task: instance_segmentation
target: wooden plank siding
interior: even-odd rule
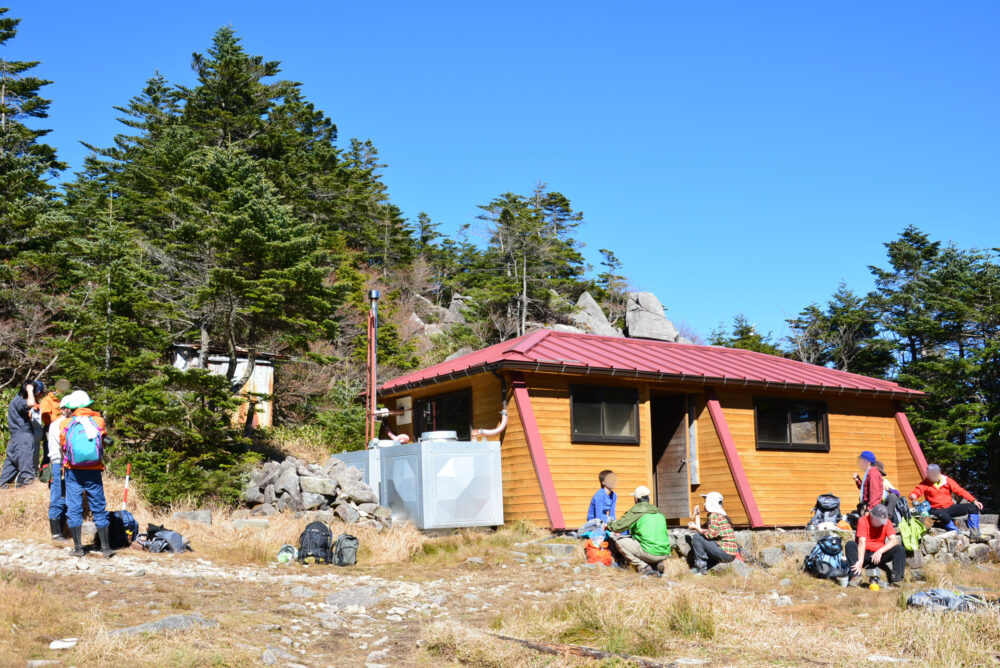
[[[920,477],[894,416],[895,406],[890,400],[814,393],[756,391],[723,387],[717,393],[765,526],[801,526],[807,522],[817,495],[829,492],[841,497],[844,513],[855,507],[859,493],[852,479],[858,452],[871,449],[886,465],[888,477],[907,494]],[[538,372],[523,373],[565,522],[569,529],[584,523],[590,498],[599,487],[598,472],[608,468],[618,473],[619,517],[632,505],[631,492],[641,484],[654,489],[650,392],[687,392],[695,410],[700,484],[690,487],[687,508],[702,502],[700,495],[714,490],[723,494],[734,525],[749,524],[700,386]],[[637,388],[639,397],[639,445],[571,443],[569,387],[574,384]],[[827,403],[830,452],[756,450],[753,398],[762,396],[817,400]],[[505,521],[525,520],[544,527],[548,522],[538,482],[507,378],[509,423],[502,437],[503,492]],[[384,397],[384,404],[394,409],[397,396],[409,396],[414,400],[468,389],[472,390],[473,429],[495,427],[502,404],[500,379],[490,373],[482,373]],[[396,432],[414,436],[412,422],[404,427],[389,419]],[[670,521],[685,526],[689,517],[676,517]],[[679,497],[670,501],[678,507],[685,501]]]

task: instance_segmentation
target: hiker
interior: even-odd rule
[[[63,535],[63,524],[66,520],[66,507],[64,484],[62,473],[62,450],[60,442],[60,438],[72,414],[68,404],[71,396],[67,395],[59,403],[60,416],[50,423],[47,434],[47,455],[51,472],[50,487],[50,500],[48,515],[51,538],[54,542],[67,540]]]
[[[74,548],[70,555],[80,557],[85,555],[82,545],[83,498],[85,494],[96,527],[102,553],[107,559],[114,555],[109,538],[109,515],[107,511],[102,476],[104,466],[100,456],[102,440],[105,432],[105,422],[100,413],[89,408],[93,402],[86,392],[77,390],[65,399],[66,406],[72,413],[60,436],[60,441],[64,474],[67,525],[71,532]],[[74,462],[77,446],[83,453],[85,448],[97,448],[97,454],[84,463]],[[92,454],[88,449],[88,457]]]
[[[905,504],[902,498],[902,494],[886,476],[885,465],[881,460],[875,461],[875,466],[881,474],[883,486],[882,502],[887,508],[889,512],[889,516],[894,525],[898,525],[904,516]]]
[[[883,489],[883,481],[882,474],[875,465],[877,459],[872,451],[861,451],[857,459],[859,473],[854,474],[854,480],[860,491],[860,500],[858,506],[858,512],[862,515],[866,514],[874,506],[882,503]]]
[[[0,488],[6,488],[12,484],[16,486],[28,485],[35,481],[37,474],[37,451],[35,445],[35,430],[32,423],[32,411],[38,411],[38,400],[44,392],[44,384],[37,380],[21,386],[18,392],[9,403],[7,416],[9,435],[5,460],[0,475]]]
[[[851,567],[852,577],[849,584],[856,587],[859,583],[863,569],[877,567],[886,571],[889,575],[890,586],[896,586],[903,581],[904,576],[906,553],[892,524],[889,520],[888,510],[883,504],[876,504],[867,514],[859,519],[856,534],[856,540],[848,542],[845,548],[846,557]]]
[[[914,501],[921,497],[925,498],[931,506],[930,514],[947,530],[959,530],[953,521],[956,517],[967,516],[967,525],[974,537],[979,538],[979,528],[980,512],[983,508],[983,504],[951,478],[942,474],[939,464],[928,464],[925,480],[918,484],[911,493],[909,498]],[[969,503],[955,503],[953,495],[957,495]]]
[[[735,532],[726,512],[723,507],[723,494],[716,492],[711,492],[705,495],[705,508],[708,513],[708,528],[701,528],[700,521],[693,522],[687,525],[697,533],[687,534],[686,539],[691,546],[691,561],[693,573],[701,575],[707,573],[708,569],[719,563],[728,563],[739,557],[739,546],[735,539]]]
[[[62,414],[60,406],[60,397],[69,393],[70,385],[66,379],[60,379],[56,381],[55,388],[60,394],[50,391],[44,395],[38,403],[42,428],[42,458],[40,470],[51,463],[49,434],[52,423],[62,418]]]
[[[614,490],[617,484],[617,476],[612,470],[604,470],[599,473],[599,482],[601,487],[594,495],[589,506],[587,516],[588,522],[597,519],[607,524],[617,519],[616,514],[617,495]]]
[[[621,518],[608,524],[608,530],[617,533],[629,531],[631,536],[617,536],[611,543],[623,559],[640,571],[641,575],[658,577],[663,573],[666,558],[670,555],[671,547],[667,530],[666,519],[655,506],[650,503],[650,490],[644,486],[638,486],[633,495],[635,503]]]

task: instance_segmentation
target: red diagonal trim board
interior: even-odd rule
[[[550,529],[565,529],[565,524],[549,467],[542,440],[536,421],[527,386],[521,372],[511,372],[514,398],[542,495],[544,504],[549,521]]]
[[[763,526],[762,518],[758,509],[753,492],[744,470],[741,459],[730,431],[714,388],[708,386],[705,390],[708,410],[736,485],[737,490],[752,527],[759,527]]]
[[[922,478],[926,478],[927,466],[927,462],[920,446],[906,415],[901,406],[897,405],[897,409],[895,414],[895,418],[913,459],[917,466],[920,474]]]

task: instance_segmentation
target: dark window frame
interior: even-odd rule
[[[570,386],[570,426],[571,444],[591,444],[640,445],[639,412],[639,393],[637,388],[596,385],[586,385],[576,384]],[[610,436],[605,433],[605,395],[606,391],[619,392],[630,392],[633,397],[631,418],[634,436]],[[577,391],[596,392],[601,392],[601,434],[577,434],[575,428],[575,419],[574,396]]]
[[[471,440],[472,430],[472,424],[474,416],[473,391],[469,389],[412,399],[412,405],[414,428],[414,433],[417,439],[423,432],[446,430],[438,428],[427,428],[423,422],[423,409],[426,404],[450,399],[465,398],[468,402],[469,419],[464,431],[456,430],[459,440]]]
[[[826,402],[820,401],[791,399],[775,397],[754,397],[754,433],[756,450],[770,450],[816,452],[830,452],[829,410]],[[792,442],[791,437],[791,418],[793,406],[806,406],[812,408],[818,408],[822,411],[821,428],[822,432],[819,443],[808,443]],[[758,410],[761,403],[778,404],[783,404],[786,418],[786,433],[788,437],[788,441],[762,441],[759,436]]]

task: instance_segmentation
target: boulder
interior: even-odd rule
[[[214,620],[191,614],[192,615],[172,615],[162,619],[133,626],[110,631],[109,636],[113,637],[121,635],[139,635],[169,631],[178,631],[191,629],[197,627],[205,628],[214,627],[219,624]]]
[[[286,492],[294,496],[300,493],[299,477],[297,471],[297,465],[293,464],[291,465],[283,466],[282,470],[274,487],[276,493]]]
[[[735,560],[727,563],[721,563],[717,564],[710,569],[710,573],[717,575],[724,575],[732,573],[741,577],[748,577],[752,572],[752,568],[741,560]]]
[[[267,666],[272,666],[282,662],[296,661],[300,658],[284,650],[273,646],[267,646],[262,655],[261,660],[262,663]]]
[[[264,502],[264,496],[256,481],[251,480],[248,484],[243,493],[242,497],[245,502],[249,504],[259,504]]]
[[[579,334],[590,333],[578,327],[562,324],[557,323],[557,324],[548,325],[547,329],[558,332]]]
[[[352,501],[356,503],[377,503],[378,499],[372,489],[365,483],[358,481],[348,481],[347,485],[342,485],[338,496],[338,500],[343,500]]]
[[[473,348],[465,346],[459,349],[447,356],[443,361],[451,361],[453,360],[475,352]]]
[[[816,546],[816,542],[800,541],[786,543],[784,546],[785,552],[788,557],[795,558],[805,558],[812,550]]]
[[[194,511],[177,511],[172,514],[172,518],[176,520],[180,520],[207,525],[212,525],[212,515],[210,510],[196,510]]]
[[[443,317],[443,322],[449,324],[464,324],[466,321],[463,311],[468,305],[471,300],[470,297],[454,294],[447,310],[449,312]]]
[[[339,473],[346,469],[347,465],[341,460],[331,455],[323,467],[323,471],[326,476],[333,478]]]
[[[967,555],[969,559],[975,562],[978,561],[985,561],[989,559],[991,550],[989,546],[985,544],[978,543],[976,544],[970,545],[965,554]]]
[[[311,510],[321,507],[326,501],[326,497],[321,494],[317,494],[303,491],[301,495],[301,500],[302,510]]]
[[[785,558],[786,554],[784,549],[777,547],[770,547],[762,550],[760,556],[760,560],[763,565],[768,568],[772,568],[779,565]]]
[[[360,518],[360,514],[354,507],[347,503],[343,503],[334,508],[334,514],[342,520],[348,523],[356,523]]]
[[[292,588],[289,592],[292,597],[299,599],[306,599],[314,597],[318,595],[318,592],[303,585],[299,585]]]
[[[276,502],[277,498],[275,487],[273,484],[267,486],[264,490],[263,495],[263,503],[266,504],[272,505]]]
[[[258,488],[263,489],[276,482],[281,472],[281,465],[273,461],[267,461],[262,467],[255,480]]]
[[[364,477],[363,472],[355,466],[349,466],[337,473],[337,474],[334,478],[340,487],[344,487],[351,482],[362,481]]]
[[[336,496],[337,492],[337,482],[328,478],[308,476],[310,477],[299,477],[299,484],[302,492],[314,495]]]
[[[320,510],[316,511],[308,511],[295,513],[295,519],[301,519],[306,524],[316,521],[325,523],[329,523],[334,516],[332,512],[327,510]]]
[[[450,313],[449,309],[440,306],[423,296],[417,295],[415,299],[414,310],[421,320],[432,323],[446,322]]]
[[[267,529],[270,525],[268,520],[264,519],[251,518],[249,519],[237,519],[233,520],[233,527],[238,530],[247,529]]]
[[[653,293],[647,292],[633,292],[628,294],[625,319],[627,336],[631,338],[642,338],[669,341],[675,341],[680,337],[679,333],[671,321],[666,318],[663,306]]]
[[[379,506],[375,503],[362,503],[358,505],[358,510],[369,515],[374,516],[374,512]]]
[[[570,321],[577,327],[588,333],[599,335],[620,337],[621,333],[611,325],[601,307],[588,292],[583,292],[576,303],[576,311],[570,317]]]
[[[931,536],[926,536],[922,539],[921,546],[921,551],[926,555],[934,555],[938,553],[942,546],[942,541],[938,538]]]
[[[923,568],[925,564],[924,556],[919,549],[906,559],[906,566],[910,569],[916,569]]]
[[[392,517],[392,511],[388,508],[384,506],[378,505],[371,513],[375,518],[380,520],[386,522],[390,521]]]
[[[383,598],[378,593],[378,585],[360,585],[340,590],[329,594],[326,599],[326,604],[328,608],[341,609],[353,606],[362,607],[368,607],[376,604]]]
[[[277,512],[275,508],[272,504],[268,503],[264,503],[252,509],[251,514],[254,516],[263,516],[265,517],[273,515]]]

